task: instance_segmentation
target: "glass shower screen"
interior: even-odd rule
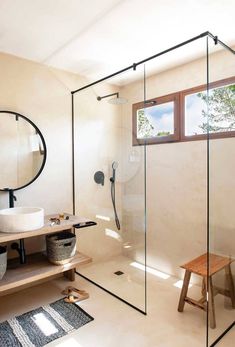
[[[216,45],[210,39],[208,49],[209,88],[208,91],[208,134],[209,139],[208,146],[208,205],[209,219],[208,224],[209,238],[208,248],[210,256],[209,261],[209,305],[209,315],[208,346],[213,346],[218,342],[219,347],[227,346],[227,340],[234,334],[235,314],[235,292],[234,288],[235,270],[235,244],[234,240],[235,220],[234,208],[235,196],[235,185],[234,181],[235,165],[235,80],[234,72],[235,70],[235,55],[227,48],[222,46],[220,42]],[[233,326],[233,328],[220,342],[220,339],[226,330]]]
[[[135,71],[131,69],[114,77],[92,85],[74,94],[74,101],[75,195],[75,213],[97,222],[97,226],[83,229],[78,234],[78,250],[92,257],[93,262],[78,269],[79,273],[106,290],[140,310],[146,313],[146,275],[145,271],[146,243],[145,162],[145,145],[133,146],[132,125],[132,105],[145,95],[144,66],[142,65]]]
[[[188,340],[188,345],[213,347],[235,323],[235,313],[234,274],[235,270],[234,225],[234,213],[235,187],[234,183],[235,131],[234,111],[235,69],[234,52],[209,32],[200,35],[148,58],[111,76],[87,85],[73,93],[74,143],[74,191],[75,213],[97,222],[97,226],[78,231],[78,250],[92,257],[92,263],[82,266],[78,270],[81,275],[140,311],[146,314],[146,272],[149,272],[149,294],[151,314],[158,313],[157,317],[161,317],[161,329],[168,332],[162,337],[166,346],[173,330],[179,345]],[[146,247],[146,228],[148,232],[148,247]],[[148,266],[146,266],[146,249],[148,249]]]

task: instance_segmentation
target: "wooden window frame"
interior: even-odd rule
[[[179,142],[183,142],[203,140],[207,139],[209,136],[209,139],[215,139],[235,137],[235,131],[222,132],[214,133],[185,136],[185,97],[188,95],[207,90],[207,84],[202,85],[198,86],[174,93],[140,102],[136,103],[132,105],[132,140],[133,146],[142,145],[146,145],[166,143]],[[155,101],[156,105],[174,101],[174,134],[167,136],[146,138],[142,139],[137,139],[137,110],[140,109],[150,107],[155,105],[150,103]],[[209,89],[211,89],[235,83],[235,76],[233,76],[228,78],[209,83]]]
[[[173,142],[179,141],[180,130],[179,115],[179,94],[177,93],[167,95],[151,99],[137,103],[132,105],[132,138],[133,146],[140,145],[146,145]],[[137,136],[137,110],[155,106],[155,105],[159,105],[173,101],[174,105],[174,134],[169,135],[167,136],[163,136],[139,139]]]

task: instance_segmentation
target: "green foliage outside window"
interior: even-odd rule
[[[144,109],[139,109],[137,112],[137,130],[138,138],[149,138],[154,136],[153,132],[154,128],[147,117],[146,117],[144,113]]]
[[[144,109],[139,109],[137,112],[137,130],[138,138],[145,138],[158,137],[171,135],[169,131],[161,131],[155,134],[154,131],[154,127],[146,116],[144,112]]]
[[[207,110],[202,110],[202,114],[205,120],[200,127],[204,133],[211,132],[226,132],[230,131],[235,130],[235,85],[226,86],[221,88],[217,88],[210,91],[208,97],[206,92],[201,92],[196,95],[201,98],[204,102],[208,103],[208,118],[207,115]]]

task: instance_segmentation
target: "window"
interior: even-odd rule
[[[190,94],[185,96],[185,123],[184,132],[185,136],[192,136],[202,134],[204,134],[205,128],[205,124],[204,113],[206,116],[207,104],[204,100],[204,95],[205,97],[206,95],[205,91],[200,93],[196,93]],[[201,94],[203,97],[200,97]]]
[[[175,141],[179,138],[179,133],[178,128],[176,125],[178,118],[178,95],[174,94],[170,95],[153,99],[133,105],[133,145],[144,144],[150,144],[166,142]]]
[[[184,92],[183,102],[184,108],[183,112],[184,118],[183,134],[186,139],[192,137],[206,138],[205,137],[208,131],[212,138],[235,136],[235,78],[233,84],[231,79],[218,82],[212,83],[209,90],[208,97],[208,106],[207,103],[207,93],[205,89],[200,87],[195,89],[193,93],[188,91]]]
[[[235,77],[211,83],[208,95],[205,85],[182,91],[173,94],[139,103],[133,105],[133,145],[146,144],[154,144],[166,142],[186,141],[206,139],[208,130],[211,138],[222,138],[235,136]]]

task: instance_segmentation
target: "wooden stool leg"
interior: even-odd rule
[[[206,279],[207,278],[203,277],[202,284],[202,290],[201,291],[203,298],[206,298]]]
[[[209,312],[210,326],[212,329],[216,328],[215,310],[214,301],[214,296],[213,287],[212,278],[210,275],[208,283],[209,287],[209,295],[208,302],[209,308],[208,306]]]
[[[185,303],[185,299],[187,295],[189,284],[191,276],[191,272],[187,270],[186,269],[185,274],[182,288],[179,302],[178,309],[179,312],[183,312]]]
[[[229,287],[229,291],[232,303],[232,307],[235,308],[235,295],[234,284],[231,270],[231,266],[229,265],[225,267],[225,270],[227,282]]]

